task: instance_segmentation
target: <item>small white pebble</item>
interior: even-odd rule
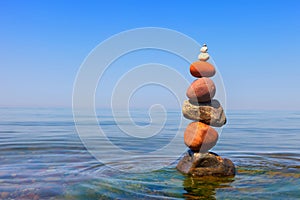
[[[208,53],[200,53],[198,57],[199,60],[202,61],[207,61],[209,58],[210,57]]]
[[[200,52],[205,53],[208,51],[208,47],[207,46],[203,46],[202,48],[201,46]]]

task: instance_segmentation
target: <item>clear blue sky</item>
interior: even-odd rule
[[[211,53],[222,75],[227,93],[227,104],[229,109],[300,109],[300,61],[299,57],[300,49],[300,0],[267,0],[171,1],[62,1],[57,0],[31,1],[0,0],[0,7],[0,106],[71,106],[73,85],[77,71],[87,54],[102,41],[114,34],[130,29],[149,26],[169,28],[179,31],[195,39],[200,43],[204,42],[208,44]],[[183,68],[181,73],[186,73],[187,68]]]

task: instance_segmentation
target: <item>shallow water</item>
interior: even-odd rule
[[[128,157],[121,153],[117,156],[106,144],[101,147],[102,154],[114,155],[114,160],[110,163],[101,163],[90,154],[82,143],[76,131],[71,110],[67,109],[40,109],[0,108],[0,199],[300,199],[300,112],[288,111],[227,111],[228,123],[222,131],[217,146],[212,150],[224,157],[230,158],[237,167],[237,175],[233,178],[193,178],[183,175],[176,171],[175,167],[179,157],[176,153],[169,157],[149,156],[145,159],[142,155],[149,155],[157,149],[166,147],[177,131],[181,134],[189,120],[184,120],[182,128],[177,126],[181,116],[180,111],[168,112],[168,118],[161,132],[155,137],[143,139],[128,136],[119,129],[109,111],[105,110],[97,110],[97,116],[101,127],[105,132],[110,141],[124,152],[136,152],[136,156],[127,161]],[[147,112],[137,111],[131,114],[136,125],[146,126],[150,123]],[[170,149],[170,152],[185,151],[184,145],[178,144],[177,149]],[[163,163],[162,167],[153,171],[148,169]],[[139,169],[134,174],[128,166]],[[178,135],[178,140],[182,141],[182,135]],[[123,125],[129,125],[125,119]]]

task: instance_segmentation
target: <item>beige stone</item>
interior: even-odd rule
[[[214,126],[216,127],[220,127],[226,124],[226,117],[223,109],[218,100],[213,99],[211,102],[203,103],[193,103],[188,100],[185,100],[182,107],[182,112],[185,118],[193,120],[198,121],[199,121],[208,125]]]

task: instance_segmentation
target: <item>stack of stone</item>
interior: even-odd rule
[[[184,101],[182,111],[185,118],[193,120],[187,127],[184,134],[184,143],[191,149],[176,166],[179,171],[197,176],[213,175],[222,176],[230,176],[235,174],[235,169],[233,164],[230,160],[222,158],[216,154],[208,151],[215,146],[218,140],[218,132],[210,126],[221,127],[226,123],[226,118],[223,109],[218,100],[214,99],[213,98],[216,92],[216,88],[214,82],[209,78],[214,76],[216,72],[215,67],[206,61],[209,59],[208,49],[206,45],[204,44],[198,57],[199,60],[191,64],[190,69],[191,75],[197,78],[189,87],[186,94],[189,100]]]

